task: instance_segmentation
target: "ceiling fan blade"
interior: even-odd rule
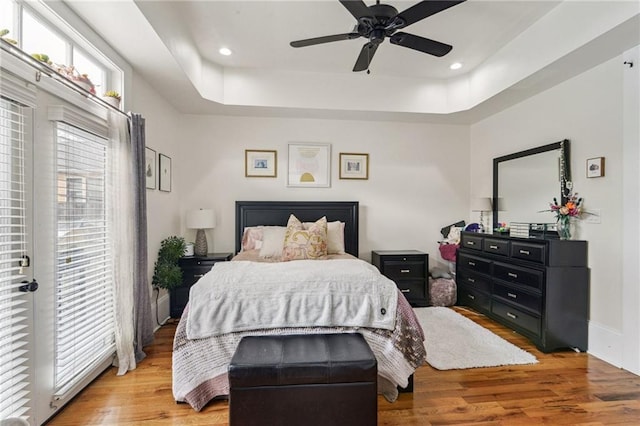
[[[341,34],[326,36],[294,41],[290,42],[291,47],[303,47],[320,44],[338,41],[354,39],[360,37],[360,34],[356,33],[344,33],[346,34]]]
[[[370,10],[362,0],[339,0],[342,5],[359,21],[363,17],[368,17],[373,20],[375,20]]]
[[[390,36],[390,43],[426,53],[439,57],[442,57],[451,51],[452,46],[444,43],[407,33],[400,32]]]
[[[378,47],[379,43],[374,43],[368,42],[363,46],[353,69],[354,72],[363,71],[367,70],[376,51]]]
[[[429,1],[422,1],[410,7],[397,15],[395,19],[400,18],[402,22],[397,28],[403,28],[423,19],[447,9],[467,0],[437,1]]]

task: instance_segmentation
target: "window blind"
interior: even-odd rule
[[[114,311],[109,228],[107,224],[106,182],[108,159],[107,140],[101,137],[63,122],[56,122],[57,180],[57,228],[58,240],[56,245],[55,322],[56,345],[55,354],[55,394],[61,396],[115,352],[114,334]]]
[[[24,177],[25,171],[25,160],[24,156],[26,116],[27,108],[0,97],[0,325],[0,392],[0,419],[29,416],[30,392],[30,383],[28,343],[28,293],[20,292],[19,287],[25,278],[20,267],[21,257],[26,254],[27,237],[26,222],[26,198]]]

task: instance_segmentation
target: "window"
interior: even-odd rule
[[[80,378],[82,374],[112,355],[115,349],[111,256],[107,218],[105,185],[108,161],[107,140],[62,122],[56,122],[58,197],[57,219],[58,237],[56,250],[57,278],[55,284],[55,331],[56,335],[55,364],[55,391],[61,395]]]
[[[26,120],[25,108],[7,100],[0,98],[0,289],[0,318],[9,319],[8,324],[0,329],[0,401],[0,419],[28,415],[30,397],[29,356],[27,335],[29,314],[27,294],[17,290],[25,276],[20,266],[20,258],[26,251],[27,236],[26,227],[26,193],[24,181],[24,144]]]
[[[22,23],[22,36],[19,42],[22,49],[29,54],[47,54],[54,64],[67,64],[67,53],[68,49],[67,42],[60,36],[38,20],[29,10],[23,8]]]
[[[0,0],[0,30],[5,29],[9,30],[8,37],[17,41],[17,45],[27,54],[43,54],[47,55],[53,66],[73,66],[77,75],[86,74],[95,88],[95,93],[99,95],[108,90],[115,90],[122,93],[123,72],[100,52],[83,39],[74,36],[77,32],[70,30],[68,25],[59,19],[52,19],[54,15],[44,2],[30,2],[10,0]]]

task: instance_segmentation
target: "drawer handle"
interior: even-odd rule
[[[410,271],[410,269],[401,269],[400,272],[403,273],[409,273]]]
[[[517,319],[517,315],[513,314],[509,312],[507,312],[506,315],[512,319]]]
[[[475,300],[475,296],[471,295],[467,295],[469,299],[470,298],[471,300]]]
[[[517,299],[517,295],[509,292],[508,291],[507,295],[512,298],[515,299]]]
[[[474,262],[469,261],[468,264],[470,266],[476,266],[476,263]]]
[[[475,242],[471,241],[467,241],[467,245],[473,246],[474,244],[475,246]]]
[[[468,282],[475,283],[475,279],[471,278],[467,278]]]
[[[489,248],[492,249],[497,250],[498,248],[498,246],[496,245],[490,245]]]
[[[203,274],[194,274],[193,277],[196,278],[201,278],[205,275]]]
[[[518,278],[518,275],[514,273],[509,272],[508,275],[510,277],[514,278]]]
[[[404,293],[410,293],[411,290],[409,289],[401,289],[401,292]]]
[[[530,252],[527,250],[519,250],[520,254],[530,255]]]

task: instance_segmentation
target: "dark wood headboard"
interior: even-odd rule
[[[286,226],[289,217],[292,213],[300,220],[304,222],[313,222],[325,215],[328,221],[340,221],[345,223],[344,237],[345,241],[345,251],[358,258],[359,252],[358,238],[359,234],[359,202],[355,201],[349,202],[334,202],[284,201],[236,201],[236,244],[235,249],[237,254],[241,249],[243,232],[246,227],[263,225],[274,226]]]

